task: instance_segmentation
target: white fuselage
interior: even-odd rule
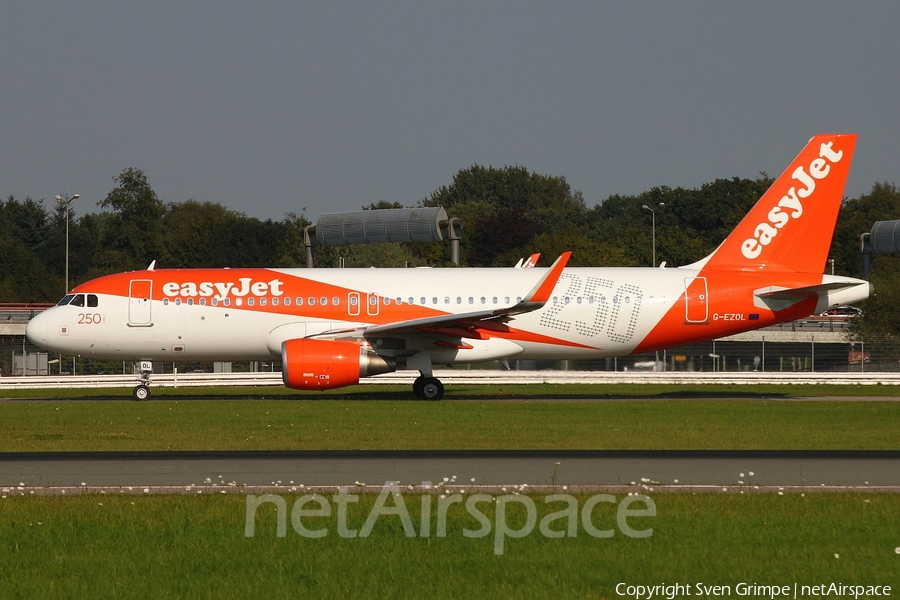
[[[51,308],[29,323],[27,335],[32,341],[51,351],[106,359],[196,361],[237,360],[267,360],[280,355],[283,340],[438,315],[458,315],[513,306],[545,275],[547,269],[314,269],[179,270],[125,273],[96,281],[119,278],[104,285],[85,284],[74,291],[97,298]],[[676,324],[667,328],[663,341],[648,340],[650,349],[710,338],[711,333],[733,334],[779,320],[777,314],[754,302],[752,285],[722,287],[715,277],[702,277],[696,268],[568,268],[563,271],[546,304],[538,310],[516,315],[494,328],[482,328],[470,348],[453,350],[447,362],[468,362],[498,358],[579,358],[627,355],[635,351],[666,318]],[[868,296],[868,284],[854,279],[858,286],[821,296],[808,305],[810,311]],[[436,333],[425,327],[421,350],[426,350]],[[406,350],[415,350],[416,333],[405,333]],[[148,298],[139,298],[136,282],[144,282]],[[435,362],[441,362],[449,356],[434,348]],[[378,349],[378,335],[366,340]],[[436,335],[453,336],[453,332],[439,331]],[[790,310],[782,319],[795,318]],[[818,284],[829,276],[819,276]]]

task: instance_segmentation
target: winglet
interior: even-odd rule
[[[556,285],[571,255],[571,250],[561,254],[541,280],[540,280],[515,308],[526,306],[531,310],[541,307],[550,299],[552,292]]]

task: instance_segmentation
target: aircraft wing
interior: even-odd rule
[[[555,287],[572,253],[564,251],[548,271],[518,303],[508,307],[495,309],[422,318],[353,329],[329,330],[309,337],[367,337],[375,335],[418,333],[425,329],[446,329],[469,328],[482,322],[504,323],[512,316],[529,312],[542,308],[550,298]]]

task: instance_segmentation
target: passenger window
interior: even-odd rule
[[[87,302],[88,307],[98,307],[98,296],[94,294],[88,294],[87,297]]]
[[[277,297],[273,297],[272,300],[272,305],[274,306],[278,306],[279,304],[279,300]]]
[[[497,297],[493,297],[492,300],[493,304],[498,304],[498,299]]]
[[[193,298],[189,298],[187,301],[187,303],[189,306],[193,306],[194,304],[194,300]]]
[[[425,305],[426,303],[426,299],[425,297],[421,297],[420,299],[420,303],[421,305]]]
[[[212,298],[211,303],[212,306],[218,306],[218,299],[216,298]]]
[[[316,303],[316,301],[314,297],[310,297],[308,300],[308,304],[313,307]]]
[[[462,299],[461,297],[457,297],[456,299],[456,303],[458,304],[462,304]]]
[[[291,304],[291,298],[289,297],[285,297],[284,300],[284,306],[290,306]]]
[[[339,298],[337,297],[333,297],[332,300],[332,305],[334,306],[338,306],[339,304]]]
[[[438,303],[438,299],[437,297],[433,297],[432,302],[435,305],[439,304]]]
[[[206,298],[201,298],[199,301],[200,306],[206,306]]]
[[[444,300],[444,304],[446,305],[450,304],[450,299],[449,297],[445,297]]]
[[[297,297],[296,300],[296,305],[298,306],[302,306],[304,301],[302,297]]]
[[[391,304],[391,298],[387,297],[384,297],[383,302],[384,305],[387,306]]]
[[[181,298],[176,298],[175,300],[175,304],[176,306],[180,306],[182,303],[182,302]]]
[[[255,302],[254,298],[251,297],[247,299],[247,305],[250,306],[254,306]]]
[[[168,298],[164,298],[166,299],[163,299],[163,304],[164,306],[168,306],[170,302]]]

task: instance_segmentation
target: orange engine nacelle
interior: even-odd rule
[[[362,377],[393,371],[397,367],[392,360],[383,358],[360,344],[346,341],[309,339],[303,338],[288,340],[282,343],[283,381],[288,388],[308,390],[321,390],[335,388],[357,384]]]

